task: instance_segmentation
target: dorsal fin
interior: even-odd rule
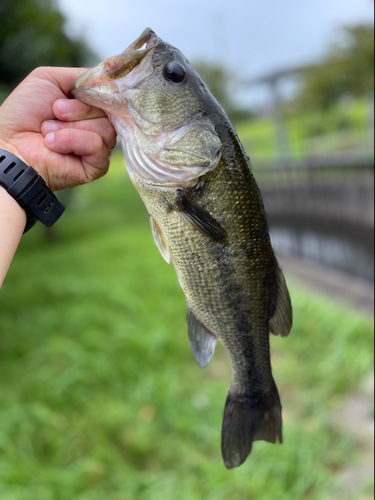
[[[161,254],[167,263],[169,264],[171,259],[168,245],[158,224],[152,216],[150,216],[150,221],[154,240]]]
[[[271,332],[275,335],[279,335],[283,337],[288,336],[292,327],[293,319],[293,314],[291,301],[287,286],[283,272],[279,268],[278,279],[278,292],[275,312],[272,318],[270,319],[269,324]]]
[[[209,332],[205,326],[196,318],[189,305],[187,307],[187,322],[190,346],[194,356],[199,365],[203,368],[208,364],[215,350],[216,336]]]

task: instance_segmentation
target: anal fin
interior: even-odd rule
[[[292,327],[293,319],[293,314],[291,301],[287,286],[283,272],[279,268],[278,281],[278,292],[275,312],[272,318],[270,319],[269,324],[271,332],[275,335],[279,335],[283,337],[288,336]]]
[[[196,318],[188,305],[187,310],[187,321],[189,340],[191,349],[194,356],[199,365],[203,368],[208,364],[215,350],[216,336],[209,332],[205,326]]]
[[[150,216],[150,221],[154,240],[161,254],[167,263],[169,264],[171,259],[168,245],[158,224],[152,216]]]

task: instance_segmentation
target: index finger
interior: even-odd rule
[[[64,94],[68,97],[70,92],[70,86],[72,82],[87,71],[87,68],[74,68],[52,67],[39,67],[34,70],[30,75],[31,78],[43,79],[49,81],[55,85]]]
[[[104,111],[100,110],[100,109],[83,103],[75,99],[58,99],[53,105],[53,111],[56,118],[61,121],[67,121],[71,122],[99,118],[107,116]]]
[[[48,68],[50,75],[54,79],[55,83],[62,91],[68,97],[70,93],[70,87],[73,81],[86,72],[88,68],[69,68],[53,67]]]

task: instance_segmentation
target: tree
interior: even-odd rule
[[[333,104],[346,95],[361,96],[374,91],[374,25],[356,25],[358,26],[343,28],[341,40],[333,45],[328,52],[322,63],[305,69],[302,73],[302,87],[297,102],[303,107],[315,107],[326,108]]]
[[[232,122],[237,122],[251,117],[250,111],[239,109],[235,103],[233,98],[234,90],[237,80],[237,78],[231,74],[222,66],[205,62],[197,62],[192,64],[212,94],[220,104]]]
[[[9,90],[13,88],[30,72],[35,68],[42,65],[61,66],[79,66],[88,64],[94,55],[82,39],[73,39],[66,34],[65,29],[66,18],[58,10],[55,0],[1,0],[0,7],[1,28],[0,33],[0,87]]]

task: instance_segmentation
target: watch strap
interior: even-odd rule
[[[25,209],[27,217],[26,225],[24,230],[24,234],[34,227],[34,226],[38,220],[36,216],[28,209]]]
[[[27,165],[17,157],[6,150],[0,149],[0,184],[20,205],[26,212],[28,220],[26,225],[25,232],[32,227],[37,219],[48,227],[54,224],[60,217],[65,209],[64,207],[46,184],[44,180],[32,167]]]

